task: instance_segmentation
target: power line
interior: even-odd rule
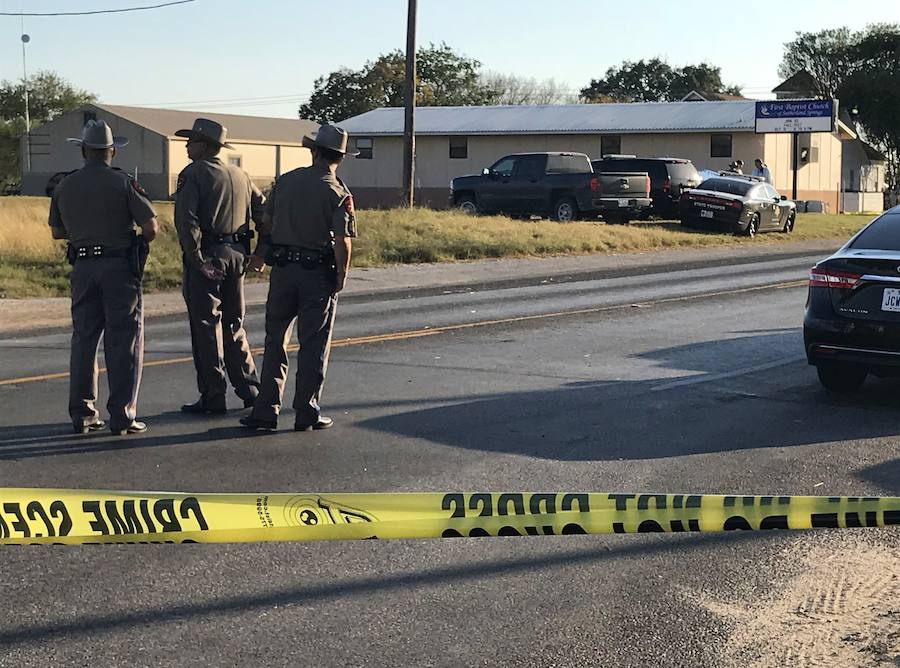
[[[141,6],[126,8],[101,10],[70,12],[29,13],[19,12],[0,12],[0,16],[20,16],[37,17],[60,16],[78,16],[102,14],[119,13],[148,10],[195,2],[195,0],[174,0],[174,1],[153,5]]]

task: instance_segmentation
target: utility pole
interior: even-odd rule
[[[416,8],[417,0],[408,0],[408,11],[406,57],[405,104],[404,135],[403,196],[403,205],[411,208],[414,204],[415,162],[415,105],[416,83]]]
[[[25,171],[30,173],[31,167],[30,123],[29,100],[25,46],[30,40],[29,35],[24,32],[24,17],[21,17],[22,23],[21,41],[22,45],[23,77],[25,111],[26,133]]]

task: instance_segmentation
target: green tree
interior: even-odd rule
[[[3,80],[0,84],[0,191],[18,183],[20,172],[20,137],[25,131],[25,84],[21,81],[12,81]],[[41,71],[28,78],[27,87],[29,98],[29,113],[32,129],[66,112],[77,108],[96,99],[94,95],[88,92],[74,87],[64,79],[53,72]]]
[[[626,102],[643,102],[664,101],[669,99],[668,92],[670,83],[675,75],[669,64],[657,58],[648,60],[624,61],[621,66],[608,68],[603,78],[591,80],[590,84],[581,90],[582,97],[589,102],[605,101]]]
[[[669,85],[668,94],[668,99],[673,101],[682,99],[692,91],[696,91],[702,94],[713,94],[717,93],[735,95],[741,95],[741,89],[737,86],[724,84],[721,77],[721,68],[705,63],[697,65],[687,65],[674,71],[674,75]]]
[[[845,27],[808,33],[798,32],[795,39],[785,44],[785,51],[777,74],[785,80],[803,69],[810,74],[816,83],[817,89],[814,94],[827,98],[834,98],[845,79],[854,72],[856,63],[853,52],[859,36]]]
[[[872,26],[856,36],[849,57],[852,67],[850,74],[845,77],[836,92],[844,107],[853,111],[866,139],[881,149],[887,157],[887,181],[891,188],[900,187],[900,116],[897,112],[900,107],[900,25],[880,24]]]
[[[625,61],[618,67],[610,67],[602,79],[592,79],[589,85],[581,90],[581,95],[584,100],[590,102],[649,102],[676,101],[681,99],[693,90],[703,93],[716,93],[741,94],[738,86],[726,86],[722,81],[720,68],[704,63],[675,68],[657,57],[649,60]]]
[[[360,70],[342,69],[316,79],[310,100],[299,107],[299,116],[321,123],[336,122],[381,107],[404,105],[405,54],[398,50],[380,56],[374,61],[367,62]],[[498,99],[497,91],[480,80],[480,62],[458,54],[445,44],[438,46],[432,44],[417,51],[416,102],[422,106],[463,106],[489,104]]]

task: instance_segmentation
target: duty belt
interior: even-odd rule
[[[332,267],[335,261],[333,251],[329,249],[327,250],[311,249],[293,246],[275,245],[271,249],[266,259],[268,264],[282,266],[289,264],[300,264],[303,268],[310,269],[321,267]]]
[[[254,237],[254,231],[250,229],[244,229],[246,230],[236,232],[231,234],[213,235],[213,239],[219,243],[224,243],[241,244]]]
[[[71,263],[79,260],[90,259],[94,259],[104,257],[121,257],[128,258],[131,252],[131,249],[119,249],[107,248],[102,245],[98,244],[83,246],[77,246],[69,244],[67,248],[67,255]]]

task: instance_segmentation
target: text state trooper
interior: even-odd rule
[[[85,165],[63,179],[55,189],[51,202],[49,222],[54,239],[69,239],[67,257],[73,265],[70,277],[71,288],[73,332],[71,345],[69,411],[75,433],[97,431],[105,426],[94,405],[97,397],[97,353],[102,334],[109,386],[108,408],[110,429],[116,435],[146,432],[146,425],[136,420],[136,408],[143,361],[143,321],[141,277],[149,243],[157,235],[158,225],[154,210],[143,189],[124,172],[110,167],[117,148],[129,143],[125,137],[114,137],[106,122],[91,120],[83,129],[82,139],[68,139],[81,147]],[[135,222],[141,227],[142,238],[135,234]]]
[[[245,407],[252,406],[258,393],[259,381],[244,327],[245,310],[244,275],[252,236],[251,219],[259,225],[262,219],[264,198],[245,172],[235,165],[223,163],[217,156],[222,148],[232,148],[226,141],[226,128],[213,120],[197,118],[191,130],[179,130],[174,134],[188,138],[186,146],[191,163],[179,174],[175,199],[175,223],[183,253],[183,294],[187,306],[194,360],[200,397],[195,403],[183,405],[181,411],[193,414],[224,414],[226,410],[226,374]]]
[[[265,317],[266,338],[260,392],[252,413],[239,421],[247,428],[264,431],[276,430],[288,369],[287,345],[295,318],[300,346],[293,406],[296,412],[294,430],[301,431],[330,428],[333,424],[333,419],[321,415],[319,403],[326,374],[338,294],[345,286],[351,255],[351,238],[356,236],[356,225],[351,192],[336,175],[336,169],[347,152],[347,133],[339,128],[323,124],[314,137],[303,136],[302,145],[312,150],[313,165],[283,174],[275,183],[267,205],[260,236],[251,264],[254,270],[261,270],[264,262],[272,265]]]

